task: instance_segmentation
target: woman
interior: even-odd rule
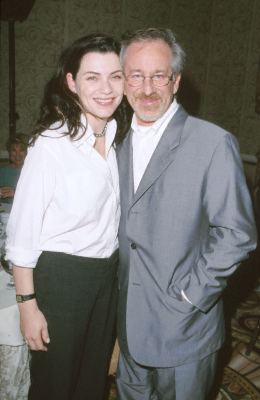
[[[32,351],[30,400],[103,399],[107,374],[114,338],[114,327],[117,290],[116,273],[118,257],[117,252],[117,235],[120,210],[117,164],[113,145],[117,124],[112,117],[122,98],[123,92],[123,75],[119,60],[119,45],[110,37],[102,35],[89,35],[76,41],[61,55],[56,74],[47,85],[40,118],[18,183],[8,227],[7,258],[12,262],[23,335]]]

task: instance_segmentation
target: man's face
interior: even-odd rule
[[[139,42],[135,42],[128,46],[124,55],[124,71],[126,79],[125,84],[125,94],[129,102],[135,113],[139,125],[151,125],[157,120],[166,112],[172,101],[174,95],[177,91],[179,86],[180,76],[174,77],[166,86],[157,87],[153,84],[152,80],[148,78],[158,74],[162,74],[172,77],[172,53],[170,47],[161,39]],[[127,81],[127,77],[134,74],[140,74],[146,77],[140,86],[133,86]]]
[[[18,144],[11,144],[11,146],[9,152],[9,158],[11,163],[16,167],[21,167],[23,164],[26,154],[26,152],[21,145],[17,143]]]

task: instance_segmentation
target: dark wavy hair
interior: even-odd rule
[[[63,133],[73,138],[77,137],[80,128],[83,128],[83,136],[85,131],[86,127],[83,127],[80,121],[80,117],[82,113],[82,107],[78,95],[72,92],[67,85],[66,74],[70,72],[75,80],[80,67],[81,61],[84,55],[90,52],[109,53],[113,53],[120,54],[120,44],[113,38],[107,35],[99,33],[93,33],[80,38],[74,42],[61,53],[57,67],[56,72],[46,85],[40,111],[40,116],[33,130],[31,143],[33,144],[37,137],[43,133],[46,129],[51,129],[51,125],[56,122],[60,122],[60,127],[67,123],[68,132]],[[124,135],[129,125],[127,121],[127,111],[126,113],[127,104],[123,101],[113,115],[117,122],[117,137],[116,141],[120,141]]]

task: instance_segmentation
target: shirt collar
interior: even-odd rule
[[[175,98],[165,113],[156,121],[153,124],[146,127],[147,126],[138,125],[137,120],[135,113],[134,114],[132,120],[131,127],[135,133],[146,134],[149,129],[150,134],[152,135],[157,133],[164,124],[166,125],[170,120],[176,112],[179,106]]]
[[[92,127],[88,124],[86,116],[83,113],[81,116],[81,123],[83,127],[80,127],[79,131],[76,137],[72,142],[74,146],[78,148],[86,143],[91,146],[94,146],[96,138],[95,139],[94,133]],[[107,126],[106,135],[106,148],[108,149],[112,146],[116,133],[117,125],[115,120],[114,119],[110,121],[109,121]],[[83,135],[84,129],[86,129],[85,133]]]

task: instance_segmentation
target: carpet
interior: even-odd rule
[[[256,337],[252,344],[252,339],[256,331],[260,316],[260,283],[245,294],[239,285],[236,285],[236,290],[231,286],[226,296],[226,301],[228,305],[227,318],[229,326],[227,343],[223,351],[223,364],[220,372],[219,383],[214,396],[214,400],[260,400],[260,336]],[[114,373],[109,376],[110,385],[109,400],[116,400],[117,398]],[[118,353],[118,347],[115,351],[117,359]],[[243,283],[243,276],[241,284],[245,287]],[[251,349],[248,348],[251,342]],[[113,362],[115,366],[115,356]]]
[[[228,363],[224,368],[223,376],[219,387],[219,391],[216,400],[260,400],[260,335],[256,333],[259,322],[260,314],[260,284],[242,301],[238,305],[234,314],[231,320],[230,341],[231,345],[231,352]]]

